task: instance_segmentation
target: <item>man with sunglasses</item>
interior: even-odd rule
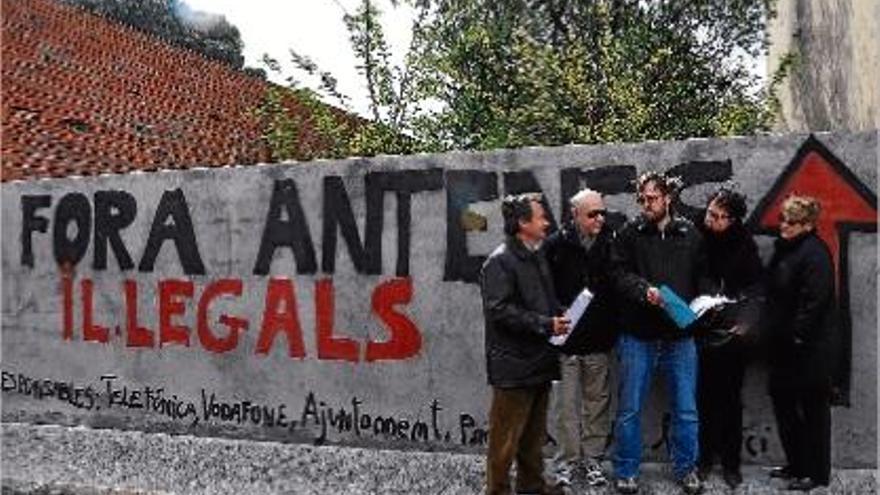
[[[678,180],[656,172],[647,172],[636,179],[637,199],[642,211],[641,216],[624,226],[618,234],[613,253],[615,262],[621,271],[615,279],[621,303],[621,334],[617,343],[620,385],[615,430],[615,446],[613,458],[615,487],[619,493],[637,493],[637,480],[642,452],[641,412],[644,401],[649,392],[655,368],[665,377],[671,420],[667,444],[673,466],[673,473],[685,493],[692,495],[702,491],[702,484],[695,469],[698,455],[698,417],[696,401],[697,373],[697,351],[692,334],[677,327],[663,309],[664,303],[659,287],[666,285],[688,302],[700,294],[714,293],[714,286],[708,277],[706,253],[701,235],[690,221],[672,214],[671,207],[680,185]]]
[[[550,236],[546,244],[546,253],[553,277],[555,289],[561,305],[570,306],[586,286],[594,296],[587,311],[578,322],[561,348],[560,361],[561,379],[554,390],[558,452],[555,458],[555,470],[559,484],[570,484],[575,473],[582,475],[589,486],[605,485],[607,481],[600,464],[610,434],[610,402],[609,369],[610,353],[616,338],[616,324],[611,294],[612,290],[611,247],[613,232],[606,223],[607,211],[601,194],[591,189],[583,189],[570,199],[572,220]]]

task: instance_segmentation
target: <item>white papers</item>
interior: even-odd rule
[[[692,300],[689,306],[698,318],[701,316],[707,311],[724,304],[736,302],[735,301],[721,295],[712,296],[708,295],[701,295]]]
[[[569,322],[569,331],[564,334],[551,336],[549,340],[551,344],[558,346],[564,345],[570,335],[580,319],[583,315],[593,298],[593,295],[588,288],[585,288],[577,297],[563,315]]]

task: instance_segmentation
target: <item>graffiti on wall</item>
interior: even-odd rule
[[[476,212],[475,204],[498,201],[505,194],[552,189],[561,201],[551,222],[554,227],[569,220],[568,198],[585,185],[610,196],[633,193],[636,165],[618,165],[562,168],[536,175],[532,170],[434,169],[369,171],[357,176],[328,174],[319,178],[320,201],[308,204],[302,198],[306,183],[293,178],[275,178],[264,183],[266,203],[252,206],[263,216],[246,226],[242,239],[253,244],[252,258],[241,261],[241,273],[230,272],[229,266],[213,266],[204,246],[216,241],[198,236],[203,219],[194,214],[184,189],[169,189],[145,200],[130,191],[107,188],[88,194],[73,190],[20,194],[16,213],[18,258],[10,261],[27,271],[51,266],[59,269],[58,311],[56,335],[64,345],[121,346],[132,352],[152,352],[171,346],[206,352],[216,359],[228,354],[283,355],[291,359],[364,363],[373,368],[416,360],[433,350],[424,348],[426,322],[414,308],[415,272],[424,268],[413,264],[414,199],[426,192],[445,198],[445,232],[436,232],[441,253],[439,270],[430,271],[438,284],[475,284],[485,256],[468,243],[473,231],[486,231],[488,220]],[[315,442],[330,441],[338,435],[371,436],[419,442],[483,445],[487,439],[483,411],[452,412],[442,405],[447,398],[437,397],[415,412],[388,413],[361,397],[323,397],[313,390],[299,391],[297,407],[231,399],[206,388],[182,398],[162,386],[124,385],[124,377],[104,376],[86,385],[32,378],[4,369],[2,393],[44,400],[56,400],[82,411],[143,411],[180,424],[221,424],[258,426],[280,431],[314,431]],[[850,232],[877,232],[876,195],[817,140],[810,137],[752,213],[748,223],[759,234],[774,234],[779,202],[791,190],[820,197],[825,207],[820,233],[834,252],[843,322],[844,358],[835,378],[844,403],[849,387],[851,334],[849,308],[847,245]],[[343,252],[351,262],[345,269],[369,286],[357,296],[369,301],[367,319],[384,329],[384,337],[351,337],[346,330],[346,313],[337,306],[343,285],[336,261]],[[682,178],[686,189],[722,184],[734,177],[731,159],[685,161],[666,170]],[[768,432],[754,425],[746,435],[746,449],[760,457],[767,449]],[[278,261],[291,262],[298,277],[278,277]],[[694,218],[701,206],[678,201],[677,211]],[[623,211],[610,211],[609,223],[619,226],[626,218]],[[100,300],[113,300],[122,311],[102,311]],[[386,212],[396,218],[395,232],[387,232]],[[388,196],[395,198],[395,208],[385,212]],[[167,271],[182,271],[182,276],[156,276]],[[261,294],[253,305],[248,294]]]
[[[468,253],[466,230],[461,219],[471,203],[498,199],[498,173],[488,171],[433,169],[369,172],[364,177],[366,211],[364,237],[359,234],[350,198],[340,176],[323,177],[322,232],[320,267],[295,179],[275,180],[261,233],[252,236],[260,241],[250,280],[268,276],[277,252],[293,257],[298,275],[320,275],[314,282],[314,317],[318,359],[373,362],[411,359],[421,351],[421,330],[403,308],[412,301],[413,287],[410,275],[411,195],[445,188],[447,200],[444,281],[475,283],[485,256]],[[134,276],[121,280],[117,292],[125,309],[125,322],[95,321],[95,283],[88,277],[75,280],[76,266],[87,261],[94,272],[109,270],[111,254],[121,272],[153,273],[160,249],[173,250],[184,274],[195,276],[210,274],[200,250],[188,202],[182,189],[164,191],[152,216],[149,233],[139,257],[125,242],[120,232],[132,225],[142,209],[133,194],[119,190],[98,190],[91,198],[80,192],[69,192],[56,199],[51,194],[21,195],[20,264],[33,269],[39,263],[56,263],[61,269],[62,339],[103,343],[122,337],[129,348],[154,348],[172,345],[191,346],[196,341],[208,352],[221,353],[237,350],[241,333],[252,327],[258,332],[254,354],[268,354],[279,336],[285,337],[288,356],[299,359],[306,358],[296,285],[292,279],[273,277],[255,283],[265,286],[265,302],[257,322],[240,315],[220,314],[221,329],[215,329],[207,319],[213,303],[222,298],[237,298],[252,290],[241,278],[221,278],[198,284],[191,279],[163,278],[150,288],[157,296],[156,308],[138,308],[138,293],[145,289]],[[357,274],[382,276],[383,197],[388,191],[397,197],[397,255],[392,277],[377,283],[371,294],[372,315],[388,330],[388,340],[360,342],[339,335],[334,328],[334,271],[340,234]],[[609,195],[632,191],[636,166],[611,166],[591,169],[567,168],[559,171],[561,197],[568,198],[585,185]],[[672,170],[681,174],[687,186],[727,180],[733,175],[730,161],[683,162]],[[532,171],[500,173],[505,193],[542,190]],[[53,260],[36,260],[33,246],[42,235],[50,238]],[[158,328],[147,328],[140,323],[141,311],[155,311]],[[187,311],[196,313],[196,329],[181,325],[178,321]],[[561,207],[563,222],[568,220],[569,208]],[[697,208],[680,203],[680,209],[689,211]],[[619,223],[625,216],[618,212],[613,215]],[[81,322],[73,322],[77,312],[82,316]],[[91,246],[91,260],[84,259]]]
[[[801,146],[789,164],[751,214],[747,222],[753,231],[764,234],[772,234],[778,231],[781,204],[790,193],[810,195],[818,199],[823,207],[817,226],[817,232],[829,248],[834,262],[839,313],[838,326],[839,344],[837,368],[834,372],[835,391],[833,401],[836,405],[849,405],[852,350],[852,322],[850,310],[848,248],[850,233],[855,232],[876,233],[878,215],[876,195],[849,170],[843,162],[832,153],[816,137],[810,136]]]
[[[201,388],[194,400],[181,397],[163,385],[127,384],[123,378],[110,374],[100,376],[97,383],[82,384],[45,378],[38,378],[2,369],[0,382],[4,394],[24,396],[41,401],[57,401],[82,411],[156,415],[192,427],[203,425],[227,425],[268,429],[288,433],[306,433],[317,446],[344,436],[371,437],[402,442],[421,443],[435,442],[463,446],[483,446],[487,441],[487,431],[470,412],[457,413],[456,428],[449,429],[446,409],[436,397],[416,411],[399,414],[378,414],[365,399],[354,396],[343,403],[335,404],[308,389],[301,396],[302,406],[294,410],[286,402],[264,403],[258,401],[232,399],[217,392]]]

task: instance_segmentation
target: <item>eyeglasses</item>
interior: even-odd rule
[[[657,202],[661,200],[663,196],[659,195],[650,195],[644,194],[637,197],[637,203],[641,205],[644,204]]]
[[[725,213],[720,213],[715,211],[711,210],[707,210],[707,215],[710,219],[714,221],[719,221],[728,220],[732,217]]]
[[[593,219],[599,216],[606,217],[607,217],[607,213],[608,213],[606,209],[595,209],[597,210],[593,210],[586,213],[587,218]]]

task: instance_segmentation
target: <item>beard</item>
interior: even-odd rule
[[[645,219],[653,223],[657,223],[668,215],[668,208],[663,208],[660,209],[643,210],[642,214]]]

